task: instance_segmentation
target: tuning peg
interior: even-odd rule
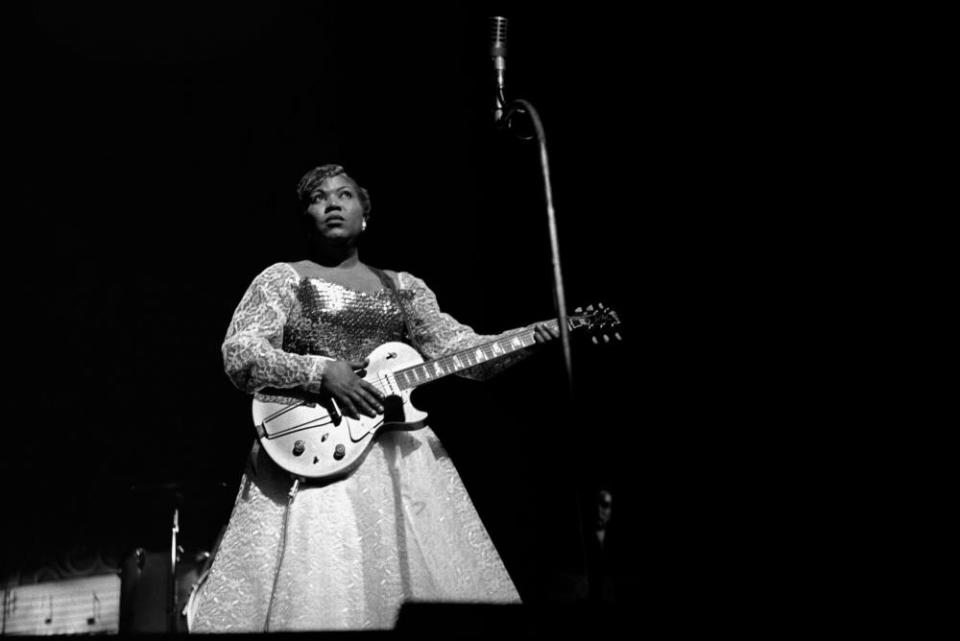
[[[599,344],[598,340],[596,336],[592,336],[591,339],[591,340],[594,345],[598,345]]]
[[[605,309],[605,307],[603,303],[598,303],[597,307],[601,310]]]
[[[619,332],[615,332],[614,335],[614,336],[618,342],[623,340],[621,334],[620,336]]]
[[[586,309],[591,312],[594,311],[594,308],[592,304],[590,305],[588,305]]]
[[[610,342],[610,338],[609,335],[605,334],[603,336],[604,343],[607,344]]]
[[[582,313],[583,309],[582,307],[578,307],[573,311],[578,314]]]

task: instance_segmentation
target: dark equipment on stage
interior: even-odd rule
[[[125,555],[121,568],[120,620],[119,633],[188,633],[186,611],[195,590],[212,560],[213,539],[206,535],[204,545],[191,545],[188,553],[180,543],[180,525],[181,511],[190,512],[200,505],[226,501],[224,494],[228,484],[220,482],[154,484],[130,487],[130,494],[136,507],[131,512],[135,514],[138,525],[134,529],[134,537],[139,544]]]

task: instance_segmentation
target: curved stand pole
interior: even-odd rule
[[[543,126],[535,108],[527,100],[517,99],[506,106],[502,119],[497,118],[498,122],[509,130],[512,116],[518,113],[525,113],[529,115],[534,126],[539,146],[549,230],[554,281],[554,295],[564,359],[569,403],[573,404],[573,383],[572,358],[564,290],[559,253],[559,246],[549,169],[548,157]],[[575,507],[578,520],[580,551],[584,569],[584,585],[587,596],[591,593],[589,561],[587,555],[584,517],[580,499],[575,496]],[[529,137],[520,136],[514,132],[521,139],[529,141]],[[498,105],[503,103],[501,96]]]
[[[526,113],[532,120],[539,145],[549,230],[554,281],[554,295],[563,352],[568,391],[571,396],[573,392],[573,382],[572,361],[567,314],[559,253],[559,247],[549,170],[548,157],[543,127],[538,114],[532,105],[527,100],[517,99],[507,105],[502,121],[508,129],[511,118],[517,113]]]

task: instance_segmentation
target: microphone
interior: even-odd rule
[[[496,91],[494,115],[494,121],[499,124],[502,119],[505,106],[504,81],[505,61],[507,50],[506,46],[507,34],[507,18],[500,16],[492,16],[490,20],[490,35],[491,41],[490,56],[493,60],[496,73]]]

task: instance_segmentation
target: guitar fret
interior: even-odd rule
[[[477,366],[490,360],[495,360],[513,352],[535,344],[534,333],[531,329],[490,342],[485,345],[481,345],[453,355],[440,358],[430,362],[417,365],[395,372],[395,379],[400,389],[404,390],[412,388],[422,383]]]

